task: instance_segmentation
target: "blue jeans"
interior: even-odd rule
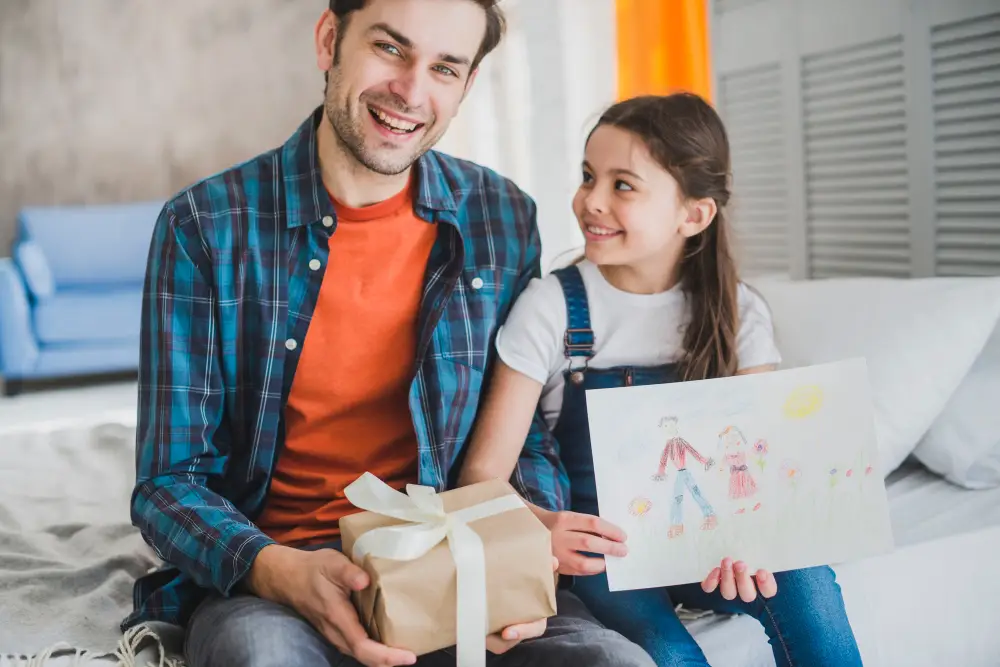
[[[679,525],[683,523],[683,501],[685,490],[690,490],[692,496],[698,505],[704,517],[708,517],[714,514],[712,507],[702,495],[689,470],[685,468],[676,472],[674,488],[674,496],[671,508],[671,525]]]
[[[761,623],[769,639],[777,667],[853,667],[863,665],[832,568],[826,566],[775,573],[779,593],[771,599],[759,598],[748,604],[738,598],[726,601],[717,590],[711,594],[704,593],[699,584],[626,591],[610,592],[605,574],[575,578],[571,588],[602,624],[621,633],[647,651],[659,667],[705,666],[709,664],[699,646],[676,615],[675,605],[681,604],[688,608],[753,616]]]

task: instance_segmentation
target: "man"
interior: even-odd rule
[[[338,551],[337,519],[352,510],[342,489],[367,470],[399,488],[412,481],[444,490],[453,484],[493,355],[491,341],[517,295],[539,271],[539,241],[533,202],[508,181],[483,168],[432,151],[472,85],[479,62],[498,44],[504,18],[489,0],[333,0],[315,28],[317,63],[327,75],[326,100],[282,147],[190,187],[166,204],[154,231],[145,290],[133,521],[169,566],[136,582],[134,610],[122,627],[152,619],[187,626],[185,649],[190,667],[413,664],[416,656],[367,638],[349,601],[350,591],[368,586],[368,576]],[[599,626],[575,597],[560,592],[558,617],[513,628],[488,640],[491,664],[647,665],[653,663],[637,647]],[[554,509],[562,507],[567,489],[554,444],[539,418],[512,481],[531,502]],[[453,651],[420,657],[420,665],[455,664]]]
[[[701,510],[704,519],[701,528],[705,530],[714,530],[717,526],[717,519],[711,506],[703,496],[686,465],[686,457],[688,453],[708,470],[714,465],[714,460],[703,456],[689,443],[679,436],[678,418],[674,416],[661,418],[659,426],[666,432],[667,441],[661,455],[657,472],[653,477],[654,481],[665,481],[667,465],[672,462],[677,470],[674,487],[674,496],[671,508],[671,523],[667,536],[672,539],[680,536],[684,533],[683,516],[683,500],[685,491],[689,490]]]

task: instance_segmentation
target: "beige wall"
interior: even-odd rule
[[[311,33],[326,0],[171,0],[167,2],[122,2],[118,0],[0,0],[0,256],[8,255],[17,210],[23,205],[120,202],[166,197],[191,182],[281,143],[321,99],[323,80],[315,66]]]

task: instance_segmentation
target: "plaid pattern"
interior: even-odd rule
[[[255,526],[283,440],[283,411],[328,259],[328,238],[336,228],[335,211],[321,180],[315,134],[323,109],[318,108],[284,146],[202,181],[177,195],[164,206],[153,233],[143,300],[137,443],[137,478],[131,509],[133,523],[167,565],[135,582],[133,613],[121,623],[124,630],[149,619],[183,625],[208,589],[227,594],[246,575],[256,554],[272,541]],[[416,163],[415,213],[439,228],[429,262],[419,320],[418,357],[409,399],[418,441],[419,482],[441,491],[454,484],[463,447],[473,425],[481,392],[494,359],[493,338],[516,297],[539,272],[540,247],[534,202],[510,182],[485,168],[431,151]],[[511,483],[531,501],[553,509],[563,508],[569,480],[559,462],[557,445],[538,414]],[[320,270],[311,270],[310,261],[319,259]]]

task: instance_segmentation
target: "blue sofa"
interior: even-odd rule
[[[162,202],[140,203],[100,206],[24,208],[20,213],[11,257],[0,259],[0,369],[8,394],[14,393],[27,381],[133,371],[138,365],[142,290],[150,239]]]

